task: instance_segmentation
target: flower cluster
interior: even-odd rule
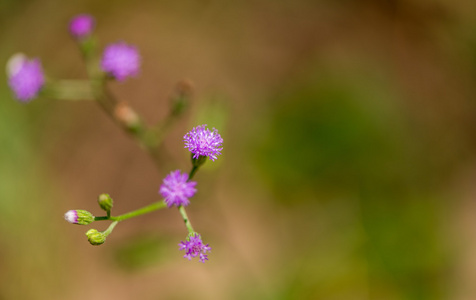
[[[159,143],[147,143],[150,137],[152,141],[160,140],[163,128],[148,128],[134,111],[126,104],[119,105],[113,94],[108,91],[103,83],[103,79],[113,78],[119,81],[123,81],[130,77],[136,76],[140,72],[141,58],[137,48],[124,42],[118,42],[108,45],[103,52],[98,66],[104,74],[97,74],[98,68],[90,66],[99,61],[100,56],[97,52],[94,40],[89,38],[93,32],[95,25],[95,20],[90,14],[80,14],[71,19],[68,29],[70,34],[77,43],[80,48],[88,68],[89,81],[62,81],[50,80],[46,82],[41,62],[37,59],[30,59],[22,54],[14,55],[7,64],[8,83],[16,98],[22,102],[28,102],[37,97],[43,88],[43,94],[63,99],[81,99],[85,95],[97,101],[125,129],[137,138],[141,144],[151,153],[158,149]],[[197,257],[199,261],[203,263],[209,259],[207,253],[211,251],[211,246],[202,242],[201,235],[195,232],[184,208],[190,204],[190,198],[196,194],[197,182],[191,180],[199,168],[208,159],[214,161],[221,155],[223,139],[215,128],[211,130],[204,125],[195,127],[183,137],[185,146],[192,154],[192,165],[189,173],[176,170],[169,173],[163,180],[158,192],[162,196],[163,200],[118,216],[112,216],[113,200],[109,194],[101,194],[98,198],[99,207],[106,212],[101,216],[95,216],[88,211],[79,209],[67,211],[64,215],[66,221],[73,224],[88,225],[97,221],[112,221],[107,229],[102,232],[92,228],[85,233],[91,245],[102,245],[119,222],[163,208],[176,206],[182,217],[188,232],[187,240],[179,242],[179,250],[185,250],[184,258],[191,259]],[[173,118],[178,116],[186,106],[189,92],[188,84],[179,91],[179,100],[175,101],[170,114]],[[147,138],[142,134],[147,132]],[[91,84],[97,82],[101,84]]]
[[[211,248],[208,244],[204,245],[199,234],[195,233],[190,235],[185,242],[183,240],[179,245],[179,250],[185,250],[184,258],[190,260],[195,257],[199,256],[199,261],[203,263],[208,259],[207,251],[210,252]]]
[[[218,132],[214,127],[212,131],[206,129],[206,125],[201,125],[194,128],[184,136],[185,148],[188,148],[190,152],[194,153],[193,158],[197,159],[200,156],[208,156],[210,160],[214,161],[221,153],[223,140]]]

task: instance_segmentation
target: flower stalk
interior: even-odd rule
[[[88,80],[50,80],[45,76],[40,59],[30,59],[22,54],[13,55],[7,65],[8,83],[18,101],[26,103],[41,95],[60,100],[94,100],[112,120],[137,142],[137,144],[149,154],[160,172],[167,161],[158,154],[166,133],[187,108],[192,92],[192,84],[187,81],[182,81],[178,84],[170,102],[171,106],[169,113],[165,119],[154,126],[147,126],[142,117],[125,102],[119,101],[110,91],[107,85],[110,80],[123,81],[140,73],[141,57],[137,48],[124,42],[119,42],[108,45],[100,58],[97,51],[97,43],[93,33],[96,23],[94,18],[88,14],[74,16],[69,25],[69,32],[77,43],[85,64],[88,76]],[[70,210],[65,213],[65,220],[72,224],[87,225],[95,221],[112,221],[108,228],[102,232],[95,229],[89,229],[86,233],[89,242],[93,245],[103,244],[119,222],[176,205],[188,231],[187,239],[179,244],[180,250],[185,250],[185,258],[190,259],[198,256],[201,262],[208,260],[207,252],[212,248],[203,243],[199,234],[195,232],[185,209],[190,203],[189,199],[195,195],[197,183],[191,180],[207,159],[214,161],[221,153],[223,140],[215,127],[211,130],[200,124],[184,136],[185,147],[191,152],[192,168],[188,174],[179,170],[173,171],[165,177],[159,191],[164,199],[138,209],[116,216],[112,216],[113,200],[108,194],[100,194],[97,202],[106,215],[96,217],[86,210]]]

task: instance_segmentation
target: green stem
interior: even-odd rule
[[[107,236],[112,232],[114,228],[118,223],[120,221],[114,221],[116,222],[112,222],[108,228],[102,233],[106,236]]]
[[[206,156],[200,156],[197,158],[193,158],[194,154],[192,152],[191,154],[192,168],[189,174],[188,180],[186,181],[190,181],[193,177],[199,168],[200,166],[204,164],[207,158]]]
[[[163,201],[159,201],[133,211],[117,216],[116,217],[112,216],[108,219],[115,221],[121,221],[138,216],[158,210],[167,207],[166,203]]]
[[[93,90],[89,81],[85,80],[60,80],[49,82],[42,91],[42,93],[44,96],[60,100],[78,101],[79,100],[93,100],[94,96]]]
[[[190,181],[192,179],[199,167],[200,166],[193,166],[189,174],[188,180],[186,181]]]
[[[194,233],[194,231],[190,221],[185,210],[184,206],[180,205],[178,209],[179,209],[180,214],[181,214],[184,221],[186,227],[190,234]]]

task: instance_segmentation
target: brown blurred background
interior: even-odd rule
[[[127,101],[152,125],[168,114],[170,96],[177,82],[186,77],[194,82],[195,96],[190,108],[167,137],[164,148],[170,155],[169,165],[158,172],[149,158],[91,101],[68,102],[42,98],[23,106],[13,99],[3,72],[0,81],[0,299],[456,299],[476,299],[476,126],[476,2],[467,0],[446,1],[266,0],[234,1],[33,1],[1,0],[0,5],[0,61],[4,63],[17,51],[40,59],[50,78],[80,79],[87,77],[78,49],[67,33],[69,19],[79,13],[90,13],[97,19],[96,35],[102,47],[120,39],[139,47],[143,60],[141,75],[124,83],[110,85],[119,99]],[[120,223],[102,247],[89,246],[84,234],[91,226],[71,226],[61,218],[68,209],[82,208],[101,215],[95,197],[106,191],[115,199],[115,215],[161,200],[157,193],[162,177],[173,169],[189,170],[189,155],[182,145],[182,136],[193,127],[202,123],[218,128],[224,139],[223,155],[214,163],[208,162],[196,176],[199,191],[187,210],[195,228],[213,248],[207,264],[186,261],[176,245],[187,236],[180,216],[173,208]],[[104,230],[108,223],[93,223],[95,229]]]

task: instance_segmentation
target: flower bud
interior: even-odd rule
[[[104,193],[98,196],[98,203],[101,208],[102,209],[107,212],[111,212],[110,211],[113,206],[113,200],[110,196],[109,194]]]
[[[91,223],[94,221],[94,217],[90,212],[83,210],[70,210],[66,212],[64,216],[65,220],[73,224],[86,225]]]
[[[88,241],[89,241],[91,245],[100,245],[104,243],[106,239],[106,235],[103,233],[95,229],[91,229],[86,232],[86,236],[88,237]]]
[[[119,102],[114,109],[114,116],[117,121],[122,125],[129,130],[133,132],[137,132],[139,129],[141,125],[141,121],[139,117],[135,111],[126,103],[124,102]]]

